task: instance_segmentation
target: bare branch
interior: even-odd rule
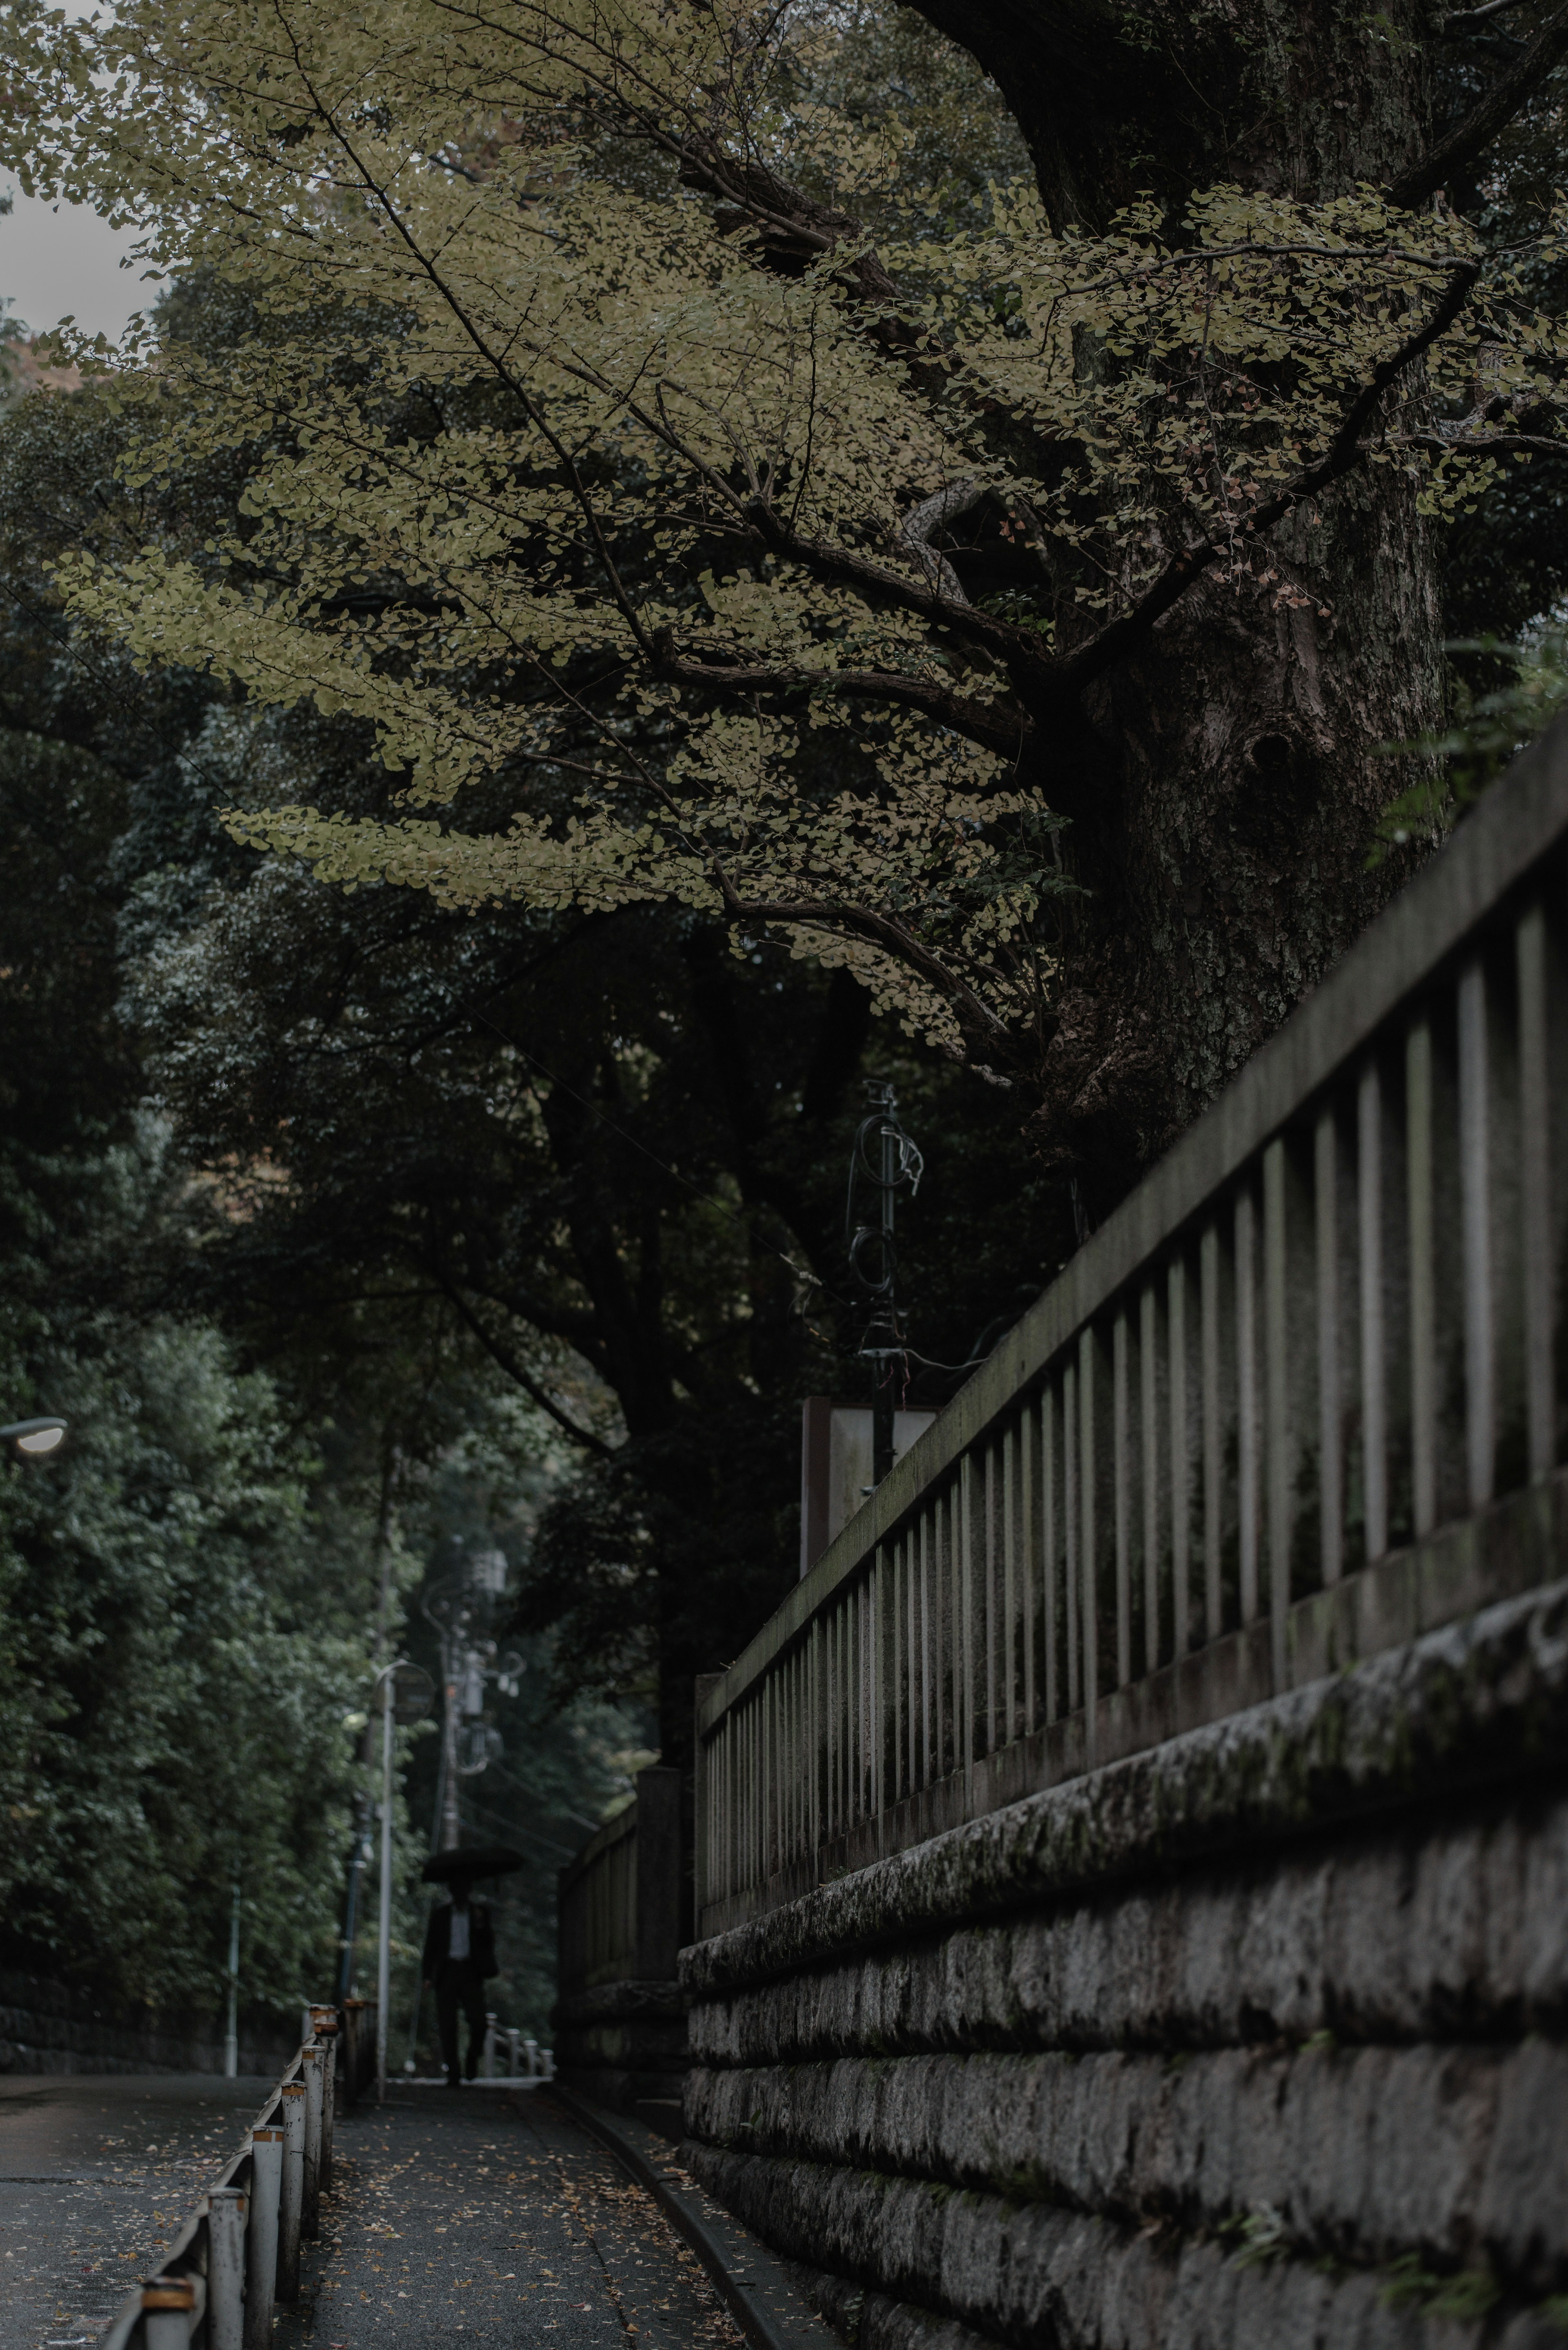
[[[1522,0],[1487,0],[1487,5],[1472,9],[1454,12],[1445,18],[1438,29],[1442,37],[1460,37],[1479,28],[1503,14],[1522,4]]]
[[[773,923],[785,922],[826,929],[840,935],[848,932],[872,942],[919,976],[950,1004],[959,1017],[992,1047],[1008,1045],[1007,1028],[961,978],[904,924],[872,910],[836,900],[786,900],[747,903],[724,881],[726,900],[734,918]]]
[[[1479,259],[1457,264],[1449,287],[1426,325],[1380,365],[1351,405],[1324,456],[1300,473],[1241,523],[1241,534],[1258,540],[1297,507],[1364,463],[1373,443],[1363,439],[1384,394],[1396,379],[1449,329],[1464,307],[1483,266]],[[1231,546],[1231,535],[1210,536],[1190,544],[1173,557],[1132,610],[1110,623],[1052,667],[1061,682],[1080,689],[1128,654],[1202,573]]]
[[[1388,192],[1396,204],[1412,211],[1490,147],[1568,51],[1568,0],[1563,0],[1515,64],[1494,83],[1474,108],[1417,163],[1393,182]]]
[[[441,1291],[490,1357],[575,1441],[602,1459],[613,1458],[613,1449],[571,1419],[507,1348],[492,1336],[464,1297],[461,1289],[438,1265],[434,1269]]]

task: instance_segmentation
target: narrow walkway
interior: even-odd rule
[[[742,2340],[698,2262],[654,2199],[557,2106],[533,2089],[399,2087],[381,2108],[369,2105],[337,2122],[334,2194],[324,2199],[322,2239],[306,2249],[301,2304],[278,2319],[275,2350],[420,2350],[448,2335],[510,2350],[742,2350]]]
[[[101,2334],[130,2285],[155,2271],[161,2251],[181,2229],[203,2186],[236,2146],[270,2085],[267,2080],[161,2074],[149,2075],[26,2074],[0,2077],[0,2350],[82,2350]]]

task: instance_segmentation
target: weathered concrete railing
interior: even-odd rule
[[[205,2350],[271,2350],[275,2305],[298,2299],[301,2241],[319,2233],[319,2196],[331,2183],[334,2116],[338,2087],[339,2011],[326,2007],[310,2010],[311,2031],[262,2106],[243,2144],[197,2205],[155,2276],[130,2290],[103,2337],[100,2350],[182,2350],[200,2334]],[[366,2085],[362,2056],[347,2048],[342,2086],[348,2099]],[[373,2018],[367,2043],[373,2066]]]
[[[1534,747],[1078,1255],[904,1459],[735,1664],[701,1691],[698,1711],[696,1936],[715,1935],[834,1877],[1030,1793],[1224,1716],[1544,1578],[1542,1489],[1559,1461],[1557,1264],[1568,1187],[1568,732],[1561,725]]]
[[[619,2110],[639,2112],[654,2124],[673,2119],[685,2065],[683,2010],[676,1979],[683,1918],[680,1773],[655,1767],[639,1773],[635,1801],[597,1832],[558,1877],[558,2002],[554,2013],[558,2072],[566,2084]]]

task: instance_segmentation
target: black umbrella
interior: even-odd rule
[[[493,1845],[443,1851],[430,1856],[421,1871],[424,1881],[441,1883],[488,1878],[517,1871],[524,1866],[523,1855],[510,1847]]]

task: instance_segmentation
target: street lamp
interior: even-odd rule
[[[28,1458],[43,1456],[52,1452],[61,1444],[67,1431],[68,1423],[61,1418],[50,1416],[32,1418],[0,1426],[0,1441],[8,1445],[15,1454]]]

